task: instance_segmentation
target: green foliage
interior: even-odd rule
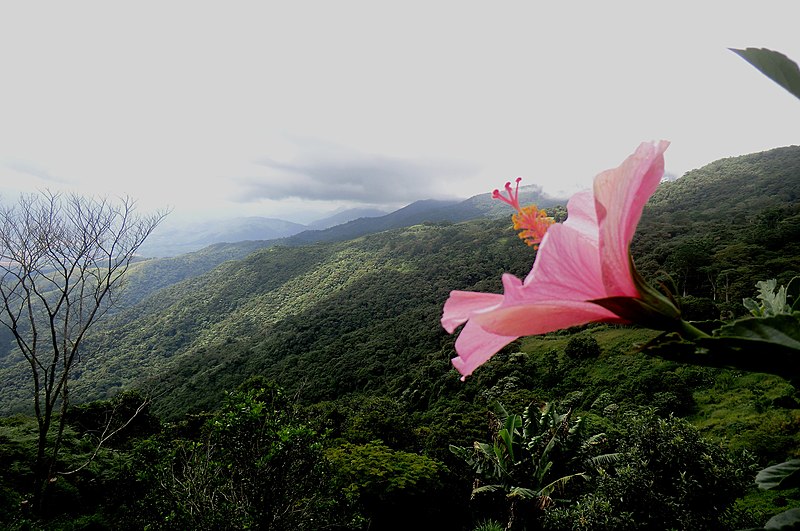
[[[793,146],[745,156],[723,159],[689,172],[677,180],[660,185],[645,209],[631,249],[638,268],[650,280],[667,274],[677,287],[676,295],[702,297],[713,300],[721,311],[734,311],[741,316],[740,300],[751,295],[753,279],[776,277],[782,285],[800,273],[798,267],[800,252],[800,182],[796,177],[800,169],[800,148]]]
[[[742,57],[765,75],[777,83],[789,92],[800,99],[800,70],[795,62],[779,52],[763,48],[747,48],[745,49],[732,49],[730,50]]]
[[[399,404],[382,397],[358,397],[354,396],[331,403],[320,404],[307,409],[307,414],[315,418],[318,425],[325,426],[332,440],[326,454],[336,472],[336,483],[359,510],[371,528],[386,529],[405,529],[435,525],[437,521],[450,526],[463,519],[457,494],[461,491],[449,469],[438,459],[418,452],[423,439],[429,432],[411,419]]]
[[[792,308],[787,299],[787,286],[782,286],[778,287],[776,279],[756,282],[756,286],[759,291],[757,297],[761,302],[759,303],[750,298],[745,298],[742,303],[754,317],[767,317],[785,314],[791,314]],[[796,282],[800,281],[800,277],[795,277],[791,282]]]
[[[33,481],[32,468],[35,461],[36,441],[36,419],[18,416],[0,419],[0,462],[4,463],[0,476],[0,526],[5,529],[82,529],[91,522],[99,529],[124,529],[128,527],[119,516],[128,511],[126,507],[137,494],[128,471],[131,465],[130,455],[123,449],[116,449],[112,439],[98,449],[97,440],[90,432],[74,431],[70,425],[64,430],[63,445],[57,465],[57,471],[75,471],[71,473],[60,473],[46,485],[43,495],[43,512],[37,516],[31,513],[31,499]],[[87,403],[87,410],[96,409]],[[123,443],[117,448],[124,448],[128,443]],[[125,430],[118,434],[125,438]]]
[[[570,338],[564,350],[565,355],[570,358],[577,359],[591,359],[599,357],[601,350],[597,341],[592,335],[576,335]]]
[[[575,505],[560,508],[547,513],[546,528],[551,529],[729,529],[726,518],[736,499],[744,493],[752,480],[753,464],[747,457],[728,455],[723,448],[706,440],[686,421],[673,417],[665,419],[646,414],[625,416],[625,429],[617,441],[618,459],[608,473],[597,477],[591,492],[580,497]]]
[[[717,373],[712,385],[697,390],[695,396],[697,403],[696,412],[688,419],[706,435],[720,441],[725,441],[730,448],[737,451],[748,450],[757,456],[760,464],[764,465],[785,459],[789,455],[796,454],[800,446],[800,411],[797,407],[795,387],[778,377],[759,373],[745,373],[725,370]]]
[[[509,413],[498,403],[497,422],[492,442],[475,442],[472,447],[451,446],[450,450],[469,465],[481,481],[476,481],[472,494],[473,498],[479,495],[501,492],[505,495],[508,507],[508,528],[516,528],[536,520],[538,512],[553,504],[552,497],[556,491],[563,491],[572,479],[588,477],[581,471],[564,472],[582,457],[587,457],[587,451],[602,435],[584,438],[581,432],[581,419],[572,420],[570,410],[562,414],[558,413],[554,404],[548,403],[538,408],[528,407],[522,416]],[[557,459],[561,461],[554,468]]]
[[[203,425],[198,438],[161,438],[144,443],[138,450],[138,461],[143,468],[137,473],[146,493],[138,508],[140,519],[160,528],[177,529],[247,528],[272,529],[318,529],[321,522],[331,525],[345,515],[333,490],[328,466],[318,434],[295,419],[281,390],[273,386],[252,388],[258,382],[249,382],[243,389],[227,396],[223,408]]]
[[[404,403],[385,396],[364,395],[356,394],[330,402],[318,403],[307,408],[307,416],[319,431],[325,431],[330,439],[340,439],[355,443],[366,443],[379,440],[396,449],[413,449],[418,447],[418,437],[408,409]]]
[[[680,304],[681,314],[684,319],[690,321],[707,321],[720,318],[721,310],[720,306],[712,299],[707,297],[697,297],[692,295],[688,295],[680,298]]]
[[[116,311],[129,308],[140,303],[158,291],[174,284],[200,276],[208,272],[227,261],[243,259],[248,255],[262,248],[269,246],[272,242],[266,241],[243,241],[234,243],[220,243],[212,245],[200,250],[173,257],[156,259],[143,260],[132,264],[127,274],[119,302],[121,306]]]
[[[480,523],[471,531],[506,531],[506,526],[497,521],[493,520],[486,520]]]
[[[443,465],[424,456],[391,449],[378,440],[364,444],[346,443],[326,451],[326,455],[332,462],[345,492],[358,499],[366,498],[384,500],[402,492],[423,496],[426,490],[438,488]]]
[[[797,358],[800,353],[800,312],[793,312],[791,306],[787,301],[791,298],[785,286],[777,287],[777,280],[757,282],[759,303],[749,298],[743,300],[743,304],[755,317],[739,319],[728,323],[714,321],[697,324],[709,334],[689,341],[674,333],[664,333],[653,340],[644,348],[647,353],[695,364],[773,373],[794,381],[800,376]],[[789,281],[792,291],[797,289],[793,284],[797,282],[798,276]]]
[[[67,413],[67,421],[76,432],[79,437],[98,441],[107,436],[114,435],[107,441],[102,442],[108,447],[119,449],[124,448],[129,449],[133,439],[154,435],[161,430],[160,420],[151,413],[149,405],[149,400],[136,391],[132,390],[118,394],[111,399],[92,402],[71,406]]]

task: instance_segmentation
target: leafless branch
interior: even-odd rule
[[[115,414],[120,404],[116,404],[108,416],[104,429],[98,438],[98,441],[92,454],[85,462],[76,468],[68,471],[59,472],[59,474],[64,476],[74,474],[78,472],[90,464],[97,456],[103,444],[127,427],[152,401],[150,398],[145,398],[132,415],[120,426],[113,430],[111,428]]]
[[[144,216],[136,214],[135,201],[124,197],[118,204],[105,200],[45,191],[38,194],[24,195],[14,204],[0,204],[0,324],[11,332],[21,353],[28,362],[33,386],[33,405],[39,428],[37,459],[37,481],[41,483],[50,477],[60,447],[69,399],[69,384],[82,342],[88,330],[108,308],[113,293],[121,283],[140,246],[165,216],[166,211]],[[48,435],[54,426],[56,432],[48,451]],[[62,415],[55,416],[57,404]]]

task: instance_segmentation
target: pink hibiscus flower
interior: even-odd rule
[[[517,195],[507,183],[508,198],[493,194],[516,208],[515,225],[527,215],[537,222],[524,236],[529,243],[540,245],[532,270],[523,281],[510,274],[502,275],[504,294],[452,291],[444,307],[442,325],[450,333],[466,322],[455,344],[458,356],[451,361],[464,378],[505,346],[519,337],[540,334],[591,322],[629,323],[635,321],[653,320],[653,316],[665,316],[669,321],[680,320],[678,311],[668,300],[644,284],[631,264],[629,248],[644,206],[660,182],[664,169],[663,153],[670,143],[662,141],[657,143],[644,143],[617,168],[600,173],[594,180],[593,190],[577,193],[567,202],[568,219],[560,224],[542,223],[542,215],[519,207]]]

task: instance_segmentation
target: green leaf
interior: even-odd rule
[[[763,346],[793,351],[800,355],[800,314],[789,315],[782,314],[764,318],[753,318],[741,319],[714,331],[715,338],[726,340],[734,340],[740,342],[743,348],[749,343],[757,343]]]
[[[800,508],[793,508],[778,514],[771,518],[765,525],[764,530],[783,530],[800,529]]]
[[[796,63],[781,53],[771,50],[763,48],[757,48],[735,49],[731,48],[732,51],[740,56],[768,77],[777,83],[796,97],[800,99],[800,69]]]
[[[792,311],[800,311],[800,276],[796,276],[791,279],[786,288],[787,303],[790,305]]]
[[[473,498],[475,495],[490,492],[495,492],[502,489],[504,487],[498,484],[492,484],[488,485],[484,485],[474,488],[472,492]]]
[[[549,496],[558,489],[564,489],[566,486],[572,479],[580,477],[581,478],[588,481],[589,477],[585,473],[581,472],[579,473],[573,474],[561,477],[552,482],[545,486],[540,490],[540,495]]]
[[[509,432],[506,428],[499,431],[499,438],[502,440],[507,452],[509,460],[509,464],[513,464],[515,461],[513,437],[513,432]],[[503,458],[502,452],[500,452],[499,446],[497,450],[498,459],[502,462]]]
[[[720,327],[713,331],[713,337],[699,338],[693,342],[684,340],[677,333],[664,333],[653,339],[641,348],[641,352],[678,362],[704,366],[717,367],[775,374],[792,381],[800,376],[800,312],[789,315],[779,315],[763,318],[745,318]]]
[[[520,487],[512,487],[509,492],[508,495],[509,498],[514,497],[519,497],[523,499],[533,499],[538,497],[539,493],[536,491],[531,489]]]
[[[756,484],[763,490],[792,488],[800,486],[800,459],[795,459],[775,465],[769,467],[760,471],[756,477]]]
[[[742,300],[744,306],[754,317],[762,317],[763,313],[761,306],[754,300],[750,298],[746,298]]]

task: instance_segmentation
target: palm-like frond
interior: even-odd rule
[[[614,464],[618,461],[622,454],[618,452],[613,453],[608,453],[588,458],[583,463],[588,467],[596,469],[605,469]]]

